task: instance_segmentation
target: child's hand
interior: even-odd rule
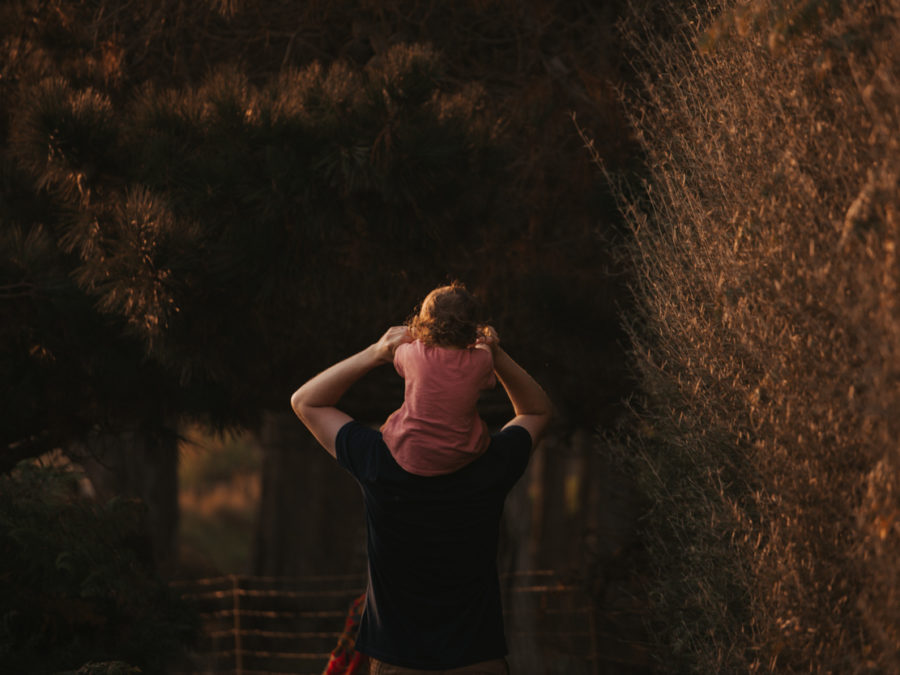
[[[389,328],[374,346],[381,362],[388,363],[392,362],[397,347],[404,343],[411,342],[413,339],[409,332],[408,327],[404,325]]]
[[[491,326],[483,326],[481,329],[481,335],[476,339],[476,344],[482,344],[488,347],[493,353],[499,346],[500,340],[499,335],[495,329]]]

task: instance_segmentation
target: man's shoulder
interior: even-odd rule
[[[381,448],[384,444],[381,432],[356,420],[350,420],[339,429],[335,440],[336,457],[340,465],[359,478],[371,473],[373,464],[377,461]]]
[[[519,425],[508,425],[491,435],[491,444],[490,449],[518,453],[530,454],[533,445],[531,435],[526,428]]]
[[[487,452],[493,454],[495,458],[499,460],[504,468],[504,472],[514,483],[524,472],[529,462],[533,445],[531,436],[526,428],[516,425],[509,425],[491,435],[491,442]]]

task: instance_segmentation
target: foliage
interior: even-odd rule
[[[651,593],[664,672],[896,672],[900,666],[900,521],[898,379],[900,320],[896,296],[900,275],[897,259],[900,95],[897,2],[842,3],[840,12],[823,12],[773,52],[765,25],[734,32],[705,52],[694,49],[716,17],[712,8],[678,19],[681,31],[664,43],[643,30],[638,16],[629,27],[642,85],[628,99],[650,173],[642,190],[622,194],[622,208],[634,232],[633,259],[639,271],[634,290],[640,310],[629,326],[644,397],[636,402],[640,430],[630,440],[633,464],[651,506],[644,533],[654,570]],[[772,12],[816,3],[763,2]]]
[[[180,448],[182,456],[179,466],[179,484],[180,488],[196,492],[207,492],[215,489],[218,484],[230,482],[236,475],[257,473],[260,469],[261,459],[259,447],[253,436],[246,434],[229,434],[214,435],[201,427],[194,425],[182,430],[183,441]]]
[[[235,392],[244,391],[256,398],[275,379],[304,335],[288,338],[277,326],[287,318],[314,311],[331,314],[341,291],[339,269],[348,276],[363,258],[376,258],[383,264],[368,270],[369,282],[377,287],[396,281],[398,262],[414,250],[423,264],[438,243],[451,250],[468,241],[467,229],[481,219],[483,192],[472,189],[473,177],[489,173],[489,136],[481,135],[472,108],[446,113],[446,98],[435,87],[436,56],[424,48],[399,46],[387,53],[382,67],[361,72],[337,63],[326,69],[314,64],[300,71],[284,73],[263,90],[252,85],[236,70],[214,72],[198,89],[176,92],[145,88],[138,100],[103,123],[105,143],[80,144],[89,126],[112,105],[109,99],[50,80],[36,85],[13,121],[13,142],[21,163],[74,213],[60,243],[79,260],[73,272],[80,288],[96,298],[100,310],[122,318],[155,359],[172,367],[183,383],[208,376]],[[108,158],[131,158],[128,168]],[[241,341],[214,338],[241,335]]]
[[[741,36],[745,36],[752,32],[765,34],[766,43],[772,52],[777,52],[787,43],[796,38],[819,31],[828,23],[834,26],[833,20],[842,15],[845,5],[841,0],[754,0],[747,3],[738,4],[720,13],[717,18],[705,32],[700,34],[698,42],[701,49],[711,49],[721,40],[735,33]],[[833,41],[844,36],[832,34],[829,40]]]
[[[14,473],[0,478],[0,545],[2,570],[0,574],[0,655],[10,672],[48,672],[76,668],[89,661],[123,661],[117,666],[108,663],[102,671],[97,663],[83,672],[133,672],[125,663],[140,667],[142,673],[163,672],[194,634],[196,620],[172,591],[155,574],[144,537],[142,508],[134,502],[114,499],[100,506],[78,497],[74,473],[22,462]]]
[[[273,2],[195,3],[52,2],[9,2],[0,8],[5,60],[0,85],[0,151],[5,187],[0,206],[4,331],[5,358],[25,396],[16,397],[15,428],[4,428],[6,466],[30,452],[80,440],[92,428],[152,428],[185,414],[221,425],[255,425],[262,407],[284,407],[285,392],[318,365],[357,347],[387,323],[401,320],[428,289],[452,276],[463,278],[497,309],[494,319],[534,362],[547,362],[551,387],[579,421],[591,424],[598,378],[607,390],[622,378],[605,368],[573,368],[552,349],[553,337],[535,334],[533,324],[581,317],[565,348],[584,350],[589,341],[616,352],[615,280],[584,284],[598,260],[609,269],[610,224],[596,225],[596,210],[612,214],[611,202],[590,175],[563,112],[576,107],[593,130],[607,131],[607,157],[621,157],[624,144],[610,86],[588,66],[607,58],[610,14],[576,2],[551,8],[510,3],[401,3],[391,8],[357,0],[289,6]],[[556,293],[579,287],[578,302],[546,304],[543,286],[529,282],[536,264]],[[363,284],[366,301],[347,304]]]
[[[95,427],[109,428],[112,424],[136,426],[149,418],[164,416],[166,409],[184,401],[159,368],[145,360],[142,345],[132,337],[123,336],[122,322],[96,310],[93,299],[77,286],[71,275],[75,262],[60,248],[56,205],[31,183],[25,171],[0,151],[0,181],[3,185],[0,207],[0,336],[3,346],[0,363],[6,381],[2,396],[4,452],[0,453],[0,471],[10,470],[20,458],[37,455],[86,436]],[[151,403],[147,392],[160,392]]]
[[[198,87],[167,88],[133,83],[129,96],[102,79],[86,85],[71,69],[78,52],[60,52],[59,74],[41,79],[43,35],[34,35],[24,13],[19,46],[11,43],[10,78],[0,84],[17,104],[3,108],[7,140],[0,148],[5,189],[0,208],[4,359],[12,376],[9,425],[4,424],[4,468],[32,453],[82,440],[93,429],[152,428],[180,415],[198,416],[218,424],[252,424],[261,407],[283,406],[286,374],[306,370],[304,346],[359,344],[352,336],[360,318],[336,309],[359,285],[353,273],[375,259],[382,263],[368,270],[369,310],[381,320],[413,302],[404,274],[422,275],[437,244],[459,246],[479,221],[491,192],[472,190],[475,180],[500,166],[489,155],[492,131],[475,119],[478,91],[444,94],[438,89],[439,63],[428,47],[399,45],[386,53],[380,65],[363,70],[342,63],[285,70],[259,88],[235,67],[220,67]],[[306,328],[311,317],[330,322],[325,334]]]
[[[180,516],[179,523],[183,562],[207,573],[225,573],[246,574],[250,572],[250,557],[253,546],[254,528],[258,520],[261,485],[262,452],[255,438],[249,434],[213,435],[200,427],[194,426],[184,430],[178,467]]]

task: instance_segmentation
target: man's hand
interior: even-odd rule
[[[546,394],[537,382],[500,347],[499,335],[492,326],[484,326],[478,342],[490,348],[494,361],[494,372],[509,397],[514,409],[515,417],[503,427],[514,425],[524,427],[531,435],[533,446],[538,443],[552,416],[552,404]]]
[[[413,341],[407,326],[395,326],[388,329],[380,339],[375,344],[375,348],[378,360],[382,363],[392,363],[396,349],[402,344]]]
[[[309,380],[291,396],[291,405],[296,414],[328,452],[334,456],[336,452],[335,444],[337,432],[351,417],[336,407],[341,397],[349,387],[373,368],[393,361],[394,352],[399,345],[412,340],[405,325],[391,328],[376,342],[359,352],[330,367]]]

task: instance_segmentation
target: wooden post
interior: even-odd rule
[[[593,597],[589,596],[588,610],[589,612],[589,620],[591,659],[593,662],[593,668],[595,675],[600,675],[600,667],[599,648],[597,638],[596,613],[596,606]]]
[[[243,671],[243,661],[240,618],[239,579],[238,575],[231,575],[233,595],[233,616],[236,675],[242,675]]]

